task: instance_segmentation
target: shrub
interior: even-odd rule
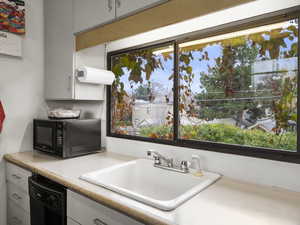
[[[172,127],[164,125],[165,126],[154,126],[144,127],[139,130],[139,135],[146,137],[161,139],[171,139],[173,138],[173,134]]]
[[[241,145],[246,146],[261,147],[274,149],[289,150],[296,151],[297,141],[296,133],[288,132],[278,135],[272,132],[267,132],[260,130],[256,129],[252,130],[242,129],[238,127],[232,125],[218,124],[204,124],[202,125],[186,125],[180,127],[180,134],[181,138],[186,139],[206,141]],[[152,126],[140,129],[140,135],[147,137],[168,139],[172,138],[172,129],[167,126]]]

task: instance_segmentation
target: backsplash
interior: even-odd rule
[[[75,101],[46,101],[46,104],[44,108],[44,112],[41,112],[42,116],[47,117],[47,108],[53,109],[56,108],[76,109],[80,109],[81,111],[81,119],[89,119],[98,118],[105,119],[103,109],[104,102],[102,101],[79,101],[81,102]]]

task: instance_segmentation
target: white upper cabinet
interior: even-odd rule
[[[104,45],[98,46],[75,53],[75,38],[73,29],[74,25],[73,0],[46,0],[44,4],[45,10],[45,98],[48,100],[104,100],[104,86],[91,84],[80,83],[76,77],[76,69],[80,66],[90,66],[104,69],[105,51]],[[79,0],[83,2],[88,2],[83,0]]]
[[[47,0],[44,2],[45,24],[45,98],[48,100],[103,100],[105,95],[103,85],[97,85],[80,83],[76,77],[76,69],[80,66],[90,66],[98,68],[104,68],[105,54],[105,50],[104,45],[91,48],[76,53],[75,48],[75,33],[81,32],[106,23],[112,22],[119,17],[130,15],[136,12],[156,5],[168,1],[166,0]]]
[[[94,27],[102,24],[107,23],[115,19],[115,0],[73,0],[74,6],[74,33],[77,33]]]
[[[169,0],[73,0],[74,22],[74,34],[84,31],[88,30],[97,26],[111,22],[120,17],[124,17],[154,6],[167,2]]]
[[[73,81],[74,65],[74,42],[72,14],[72,0],[48,0],[44,2],[45,12],[45,95],[47,99],[72,99],[74,95]]]
[[[169,0],[115,0],[116,2],[116,15],[117,17],[121,17],[129,15],[148,8],[164,3],[168,1]]]

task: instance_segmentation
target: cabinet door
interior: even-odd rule
[[[80,224],[69,218],[67,218],[67,225],[80,225]]]
[[[45,95],[46,99],[73,99],[74,65],[73,66],[74,59],[74,48],[75,44],[73,32],[72,0],[48,0],[44,2],[45,22]]]
[[[150,8],[157,5],[167,2],[169,0],[116,0],[116,16],[119,17],[127,16],[127,15],[136,13],[137,12],[145,9]]]
[[[145,225],[125,215],[111,209],[105,206],[101,205],[96,202],[82,196],[72,191],[68,190],[67,193],[67,216],[73,220],[83,225]]]
[[[86,30],[99,25],[112,21],[115,17],[115,0],[87,0],[89,1],[81,0],[73,0],[74,6],[74,33],[75,33]]]

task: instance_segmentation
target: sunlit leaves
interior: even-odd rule
[[[257,44],[260,44],[264,42],[265,40],[264,36],[263,38],[263,33],[258,33],[256,34],[250,34],[248,37],[248,38],[252,43],[253,46]]]
[[[296,37],[298,37],[298,30],[296,26],[297,25],[291,25],[286,29],[293,32],[293,36]]]
[[[228,39],[222,41],[222,45],[225,47],[230,46],[236,47],[238,46],[242,46],[246,44],[246,39],[243,37],[238,37],[234,38]]]
[[[282,129],[286,130],[289,126],[290,121],[297,121],[297,103],[296,105],[297,97],[297,77],[293,77],[293,78],[288,77],[284,79],[282,90],[282,94],[281,98],[277,101],[273,101],[273,108],[275,116],[276,122],[276,126],[278,133],[282,132]]]
[[[193,58],[190,54],[181,54],[179,57],[180,62],[182,62],[186,64],[187,65],[189,65],[191,61]]]

